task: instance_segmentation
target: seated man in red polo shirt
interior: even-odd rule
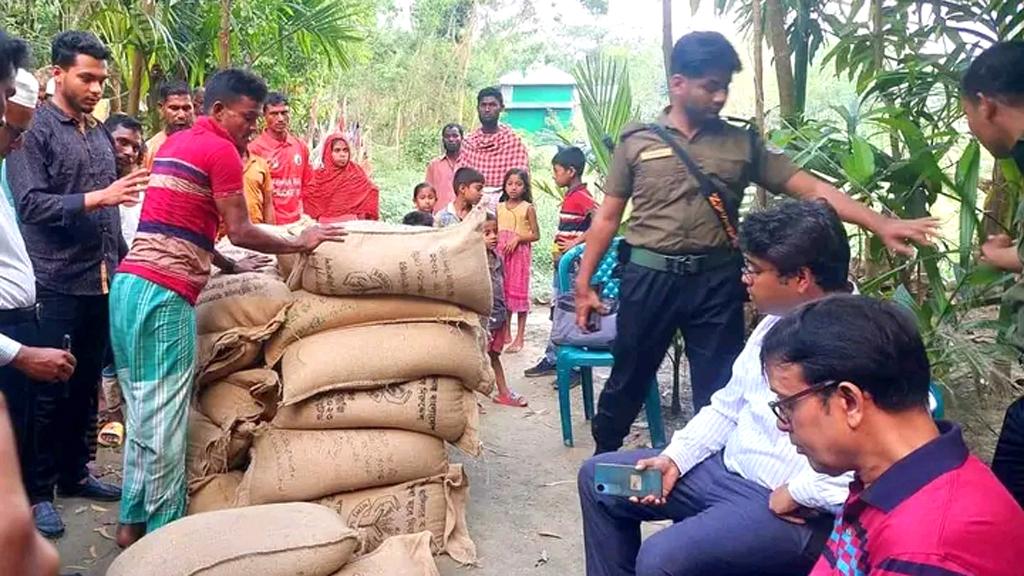
[[[895,575],[946,576],[1007,576],[1024,574],[1024,513],[986,465],[968,452],[958,425],[933,421],[928,410],[929,364],[921,337],[910,314],[898,305],[861,296],[835,296],[808,304],[780,320],[763,339],[761,358],[772,389],[779,398],[770,404],[782,428],[816,471],[836,476],[851,470],[855,473],[849,497],[811,576]]]

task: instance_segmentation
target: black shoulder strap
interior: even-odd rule
[[[698,180],[699,188],[718,218],[728,239],[735,247],[738,243],[737,224],[738,214],[734,216],[733,211],[728,208],[720,193],[718,188],[700,168],[678,142],[660,125],[655,122],[647,126],[654,132],[668,145],[687,168],[690,173]]]

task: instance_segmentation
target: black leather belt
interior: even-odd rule
[[[17,324],[37,321],[39,308],[37,304],[32,306],[23,308],[0,310],[0,324]]]

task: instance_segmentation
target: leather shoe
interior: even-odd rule
[[[61,497],[69,497],[84,498],[99,501],[115,502],[121,499],[122,492],[121,487],[113,484],[103,482],[88,474],[83,482],[71,487],[61,487],[58,492]]]
[[[32,506],[32,510],[34,522],[37,529],[44,537],[52,539],[58,538],[64,534],[65,530],[65,526],[57,510],[51,502],[41,502]]]

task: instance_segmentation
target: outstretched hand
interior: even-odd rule
[[[344,228],[336,226],[326,225],[314,225],[302,231],[299,236],[298,240],[303,252],[311,252],[324,242],[343,242],[347,232]]]
[[[888,249],[896,253],[911,257],[915,253],[911,243],[921,246],[932,246],[932,238],[939,233],[939,222],[937,218],[930,217],[907,220],[890,218],[875,232]]]

